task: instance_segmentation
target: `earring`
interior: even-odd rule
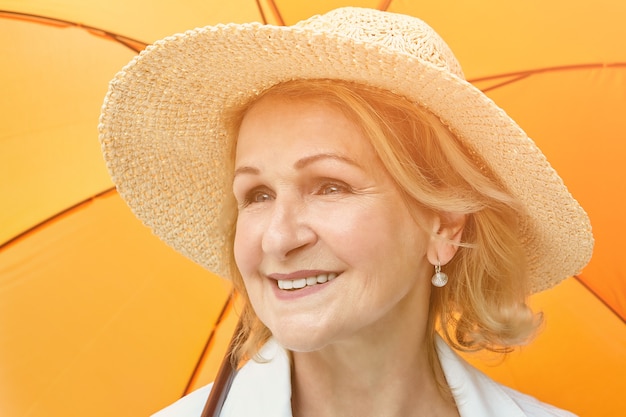
[[[432,284],[436,287],[442,287],[446,285],[448,281],[448,277],[446,273],[441,272],[441,265],[439,261],[435,267],[435,274],[432,276],[431,280]]]

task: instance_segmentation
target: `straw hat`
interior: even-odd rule
[[[524,205],[522,224],[534,291],[540,291],[579,271],[590,259],[593,243],[589,219],[535,144],[510,117],[480,91],[465,81],[459,64],[444,41],[425,23],[414,17],[369,9],[341,8],[288,27],[280,27],[255,23],[208,26],[166,38],[149,47],[122,69],[111,82],[103,107],[99,126],[100,138],[107,166],[120,194],[135,214],[164,241],[194,261],[221,276],[228,275],[224,232],[219,223],[229,180],[224,164],[230,148],[222,117],[222,109],[247,101],[272,85],[286,80],[324,78],[350,80],[393,91],[430,110],[469,148],[482,157],[501,181]]]

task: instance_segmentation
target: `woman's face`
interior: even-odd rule
[[[425,323],[428,312],[429,283],[432,267],[425,257],[430,238],[413,220],[400,194],[369,143],[357,127],[332,105],[309,100],[287,100],[267,96],[254,105],[244,118],[238,137],[233,188],[239,208],[234,248],[235,258],[253,307],[258,316],[282,345],[296,351],[314,351],[334,343],[371,337],[384,337],[383,332],[403,323],[417,327],[419,322]]]

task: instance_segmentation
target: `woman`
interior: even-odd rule
[[[583,267],[590,257],[593,244],[588,218],[534,144],[512,120],[479,91],[464,81],[460,67],[445,43],[426,24],[412,17],[366,9],[342,8],[286,28],[251,24],[218,26],[195,30],[156,43],[122,70],[111,83],[101,117],[100,132],[105,158],[120,193],[137,215],[170,245],[211,271],[231,279],[244,304],[230,359],[237,370],[230,383],[204,387],[157,414],[162,416],[259,416],[567,416],[571,414],[499,385],[463,361],[450,349],[505,351],[529,341],[542,319],[525,305],[528,294],[548,288]]]

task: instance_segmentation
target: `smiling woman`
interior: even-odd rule
[[[255,166],[258,173],[247,178],[236,177],[233,188],[240,205],[234,242],[234,256],[255,313],[282,345],[297,352],[319,350],[333,343],[355,339],[364,333],[376,334],[369,330],[385,316],[392,314],[397,303],[416,287],[415,280],[427,270],[426,251],[427,234],[417,225],[397,188],[378,160],[373,149],[356,125],[346,118],[339,109],[317,102],[265,97],[251,108],[243,120],[237,142],[236,165]],[[281,291],[277,283],[286,281],[297,287],[302,280],[330,274],[338,276],[324,285],[307,286],[299,291]],[[409,304],[421,310],[428,305],[428,291],[422,288],[420,297]],[[260,202],[246,198],[260,189],[270,197]],[[413,262],[394,262],[398,259],[413,259]],[[395,217],[386,216],[393,210]]]
[[[485,163],[473,164],[479,158],[468,155],[437,119],[397,95],[351,83],[326,80],[299,80],[280,84],[269,89],[259,98],[233,111],[231,132],[237,132],[234,192],[239,208],[234,245],[236,262],[232,267],[234,283],[242,294],[259,283],[250,282],[245,285],[239,278],[245,259],[253,263],[246,272],[260,271],[261,253],[255,261],[251,254],[271,251],[274,257],[317,272],[298,271],[293,275],[282,273],[277,286],[302,287],[308,276],[340,273],[341,269],[320,269],[324,244],[355,253],[372,263],[364,268],[373,277],[384,277],[382,284],[389,289],[393,278],[426,276],[423,265],[414,265],[406,260],[425,260],[429,272],[433,265],[448,265],[460,246],[462,255],[448,266],[448,271],[465,261],[459,271],[480,265],[480,269],[466,282],[460,279],[433,295],[432,303],[422,300],[414,305],[430,306],[432,319],[439,319],[450,343],[468,348],[498,348],[523,343],[539,322],[525,305],[528,283],[525,278],[522,248],[517,239],[516,201],[485,174]],[[250,346],[237,351],[239,360],[253,356],[256,347],[277,331],[264,329],[268,322],[259,316],[260,307],[253,302],[243,314],[249,329],[261,329],[243,337]],[[355,307],[363,302],[370,312],[374,307],[360,290],[364,288],[377,294],[384,293],[361,279],[356,290],[344,289],[338,302]],[[490,217],[491,227],[498,229],[491,245],[478,246],[472,243],[481,238],[480,219]],[[464,287],[477,294],[498,294],[478,300],[463,299]],[[314,311],[342,317],[327,306],[316,306]],[[497,271],[509,279],[494,281],[485,270]],[[387,219],[389,212],[401,223],[392,225],[376,221]],[[490,252],[502,248],[512,254],[503,259]],[[502,299],[508,299],[517,309],[502,311]],[[424,320],[429,329],[431,349],[435,321]],[[426,243],[429,239],[437,244],[426,257]],[[408,267],[403,271],[380,270],[391,263],[395,268]],[[460,324],[457,335],[451,336],[452,321]],[[310,325],[327,326],[318,320],[302,319]],[[466,214],[473,215],[463,235]],[[336,254],[339,261],[350,257],[346,254]],[[416,229],[422,236],[412,237],[410,231]],[[488,285],[491,291],[481,291],[480,285]],[[501,326],[510,329],[508,334],[500,331]],[[499,259],[490,265],[488,259]]]
[[[529,340],[542,320],[525,303],[531,293],[550,287],[587,263],[593,244],[588,218],[535,145],[515,123],[480,92],[463,80],[459,64],[443,41],[419,19],[366,9],[345,8],[284,28],[256,25],[234,25],[200,29],[159,42],[129,64],[113,81],[103,109],[100,130],[105,158],[120,193],[139,217],[172,246],[205,267],[232,280],[244,303],[232,353],[232,387],[220,382],[197,391],[160,412],[159,416],[420,416],[567,416],[572,415],[498,384],[470,366],[451,349],[506,351]]]

